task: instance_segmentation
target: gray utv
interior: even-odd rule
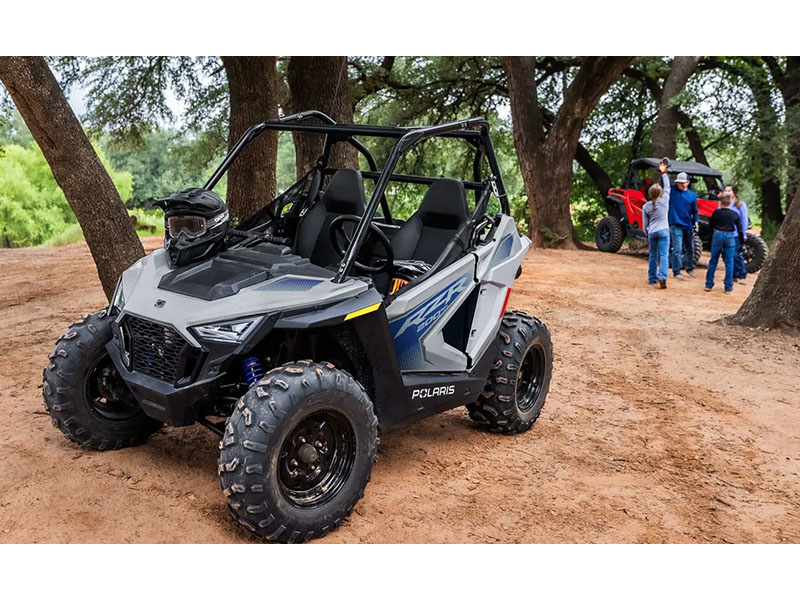
[[[43,396],[54,424],[74,442],[98,451],[140,444],[162,426],[203,425],[221,436],[219,470],[222,491],[237,522],[261,538],[285,542],[306,541],[337,529],[362,496],[377,457],[379,433],[465,404],[471,419],[489,431],[510,434],[528,431],[540,413],[550,385],[553,352],[549,330],[540,320],[519,311],[506,311],[510,292],[531,244],[515,227],[486,119],[478,118],[429,127],[387,127],[336,123],[324,113],[310,111],[256,124],[244,134],[203,188],[184,190],[159,202],[166,214],[165,246],[133,264],[121,277],[110,306],[75,323],[57,343],[44,374]],[[230,229],[224,203],[212,190],[246,145],[264,131],[287,131],[324,138],[322,153],[309,172],[248,220]],[[432,137],[460,139],[474,156],[471,180],[394,173],[406,151]],[[389,201],[396,185],[420,190],[414,212],[405,221],[393,217]],[[332,168],[327,161],[333,144],[350,144],[359,152],[366,170]],[[362,139],[382,138],[394,141],[381,171]],[[364,180],[370,181],[371,197],[366,200]]]

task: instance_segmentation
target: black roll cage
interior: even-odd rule
[[[466,188],[474,190],[478,193],[486,187],[487,182],[481,180],[481,162],[485,156],[491,172],[489,182],[499,200],[503,214],[509,215],[510,211],[505,186],[494,149],[489,134],[489,123],[484,117],[477,117],[434,126],[402,127],[349,124],[338,124],[329,116],[319,111],[310,110],[255,124],[247,129],[231,149],[203,187],[207,190],[213,189],[248,143],[265,131],[287,131],[325,134],[323,151],[314,168],[325,174],[330,150],[333,143],[346,142],[353,146],[367,161],[370,171],[364,171],[361,175],[376,181],[371,197],[346,253],[339,265],[334,282],[340,283],[346,280],[377,210],[378,205],[382,204],[385,219],[392,222],[385,196],[385,191],[390,181],[426,184],[432,184],[437,178],[422,176],[397,174],[393,173],[401,156],[414,146],[426,139],[437,137],[464,139],[474,147],[476,151],[473,163],[473,181],[462,181]],[[370,152],[355,136],[397,138],[382,170],[378,169],[376,161]],[[321,123],[302,123],[309,119],[315,119]]]
[[[691,179],[703,179],[708,189],[725,185],[723,174],[719,171],[700,163],[696,163],[689,161],[678,161],[671,164],[667,170],[668,174],[675,175],[681,172],[685,172]],[[625,183],[627,190],[640,186],[638,171],[646,171],[649,169],[657,169],[660,159],[652,158],[640,158],[634,159],[630,162],[628,174]],[[712,186],[712,181],[715,185],[718,181],[719,186]]]

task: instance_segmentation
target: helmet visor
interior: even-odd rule
[[[188,239],[194,239],[204,234],[207,229],[207,223],[205,218],[197,215],[179,215],[175,216],[170,216],[167,221],[169,236],[176,239],[182,235]]]

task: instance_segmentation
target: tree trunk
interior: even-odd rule
[[[287,67],[287,77],[291,93],[292,111],[318,110],[329,115],[337,122],[353,123],[353,105],[347,70],[347,57],[325,56],[321,57],[305,56],[292,56]],[[308,134],[294,133],[296,168],[298,178],[310,169],[323,150],[324,136],[320,134]],[[356,150],[347,143],[336,143],[331,150],[328,166],[354,168],[358,168],[358,155]]]
[[[132,225],[118,192],[90,143],[45,60],[41,57],[0,57],[0,78],[40,148],[80,225],[95,263],[103,290],[110,300],[121,272],[144,255],[143,247]]]
[[[762,68],[755,72],[747,74],[745,81],[751,89],[756,107],[756,121],[759,131],[759,169],[762,207],[762,220],[778,224],[782,222],[784,217],[782,206],[780,175],[782,160],[782,149],[776,140],[780,139],[780,129],[779,118],[771,99],[772,89],[766,74]]]
[[[589,152],[580,142],[577,146],[575,158],[576,162],[581,166],[594,183],[602,200],[606,198],[609,189],[613,187],[613,183],[609,175],[601,165],[595,161]]]
[[[786,203],[787,213],[794,197],[800,190],[800,56],[789,56],[787,59],[782,88],[781,88],[786,114],[788,145],[788,175]]]
[[[582,59],[579,69],[564,95],[564,99],[546,135],[538,99],[535,75],[536,65],[534,57],[503,57],[507,75],[515,144],[530,208],[529,235],[535,247],[551,247],[576,248],[576,240],[570,212],[570,198],[572,182],[572,163],[577,151],[580,133],[597,102],[630,63],[634,57],[586,57]]]
[[[221,57],[228,80],[230,103],[228,146],[232,147],[247,128],[262,121],[278,116],[278,87],[275,57]],[[233,222],[240,222],[256,212],[275,196],[278,136],[277,132],[266,131],[250,143],[231,166],[227,174],[227,203]]]
[[[673,100],[685,87],[688,80],[697,67],[700,59],[698,56],[677,56],[673,58],[670,74],[666,78],[659,102],[658,116],[653,128],[653,152],[656,157],[666,156],[674,159],[676,152],[676,140],[679,118],[677,106],[673,106]]]
[[[692,119],[689,115],[679,110],[678,113],[678,122],[686,135],[690,150],[695,162],[709,166],[708,160],[703,143],[697,130],[694,126]],[[711,176],[704,178],[707,190],[710,190],[718,185],[717,180]]]
[[[800,204],[800,192],[791,204],[765,264],[758,277],[751,293],[739,310],[729,321],[733,324],[765,328],[785,327],[800,331]]]

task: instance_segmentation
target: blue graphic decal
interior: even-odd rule
[[[320,279],[311,279],[292,277],[285,277],[267,283],[259,287],[255,288],[255,291],[284,292],[305,292],[324,281]]]
[[[408,313],[397,318],[390,322],[390,329],[401,370],[417,370],[423,368],[425,364],[421,343],[422,336],[431,328],[467,287],[470,279],[470,274],[468,273],[451,283],[445,288],[415,307]]]
[[[513,235],[508,235],[505,239],[501,241],[494,257],[491,264],[493,266],[498,263],[501,262],[510,256],[513,245]]]

